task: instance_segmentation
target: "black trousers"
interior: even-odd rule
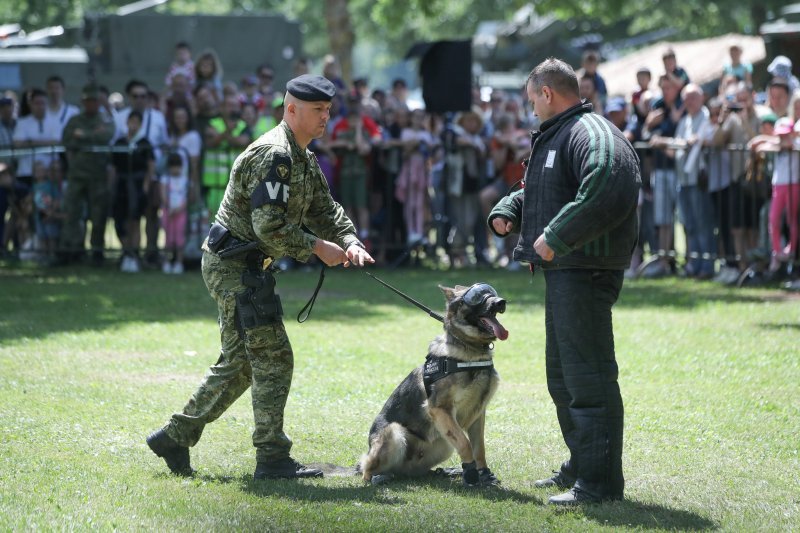
[[[562,435],[570,453],[570,459],[561,466],[565,473],[578,479],[575,486],[600,498],[621,498],[624,490],[622,467],[623,421],[624,410],[618,382],[618,368],[615,357],[611,309],[617,299],[623,283],[623,270],[564,269],[544,271],[546,283],[546,371],[548,390],[554,403]]]

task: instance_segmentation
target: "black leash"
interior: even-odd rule
[[[298,315],[297,318],[298,323],[304,323],[309,317],[313,308],[313,306],[320,290],[324,280],[326,267],[324,263],[323,263],[321,268],[319,277],[318,282],[313,294],[310,299],[301,310]],[[306,312],[306,316],[301,319],[304,312]]]
[[[402,297],[407,301],[420,309],[425,311],[433,318],[441,322],[444,322],[444,317],[423,304],[415,300],[394,287],[383,281],[365,270],[364,273],[377,281],[394,292]]]

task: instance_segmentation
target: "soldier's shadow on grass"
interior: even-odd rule
[[[604,526],[632,528],[694,531],[719,530],[719,525],[713,521],[691,511],[671,508],[660,505],[640,502],[633,500],[626,500],[608,505],[591,505],[580,509],[584,516]]]

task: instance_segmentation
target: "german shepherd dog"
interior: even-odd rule
[[[494,485],[500,483],[486,464],[484,430],[486,408],[498,385],[499,377],[492,364],[493,341],[506,339],[509,332],[498,322],[496,314],[505,312],[506,303],[489,284],[477,283],[469,287],[459,286],[453,288],[441,287],[447,302],[443,334],[435,338],[429,345],[426,363],[414,369],[391,394],[371,427],[369,434],[369,451],[360,459],[359,468],[364,480],[378,484],[397,476],[419,476],[429,473],[430,469],[449,458],[455,448],[462,462],[462,480],[467,486]]]

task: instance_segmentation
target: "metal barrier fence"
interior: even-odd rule
[[[767,270],[777,256],[790,274],[797,260],[797,228],[800,223],[800,150],[768,151],[755,151],[744,145],[729,145],[719,148],[702,147],[695,167],[691,168],[691,179],[681,183],[677,165],[685,162],[688,157],[675,160],[667,157],[668,150],[687,150],[686,146],[673,145],[663,149],[656,149],[645,143],[635,143],[642,163],[643,191],[640,207],[641,225],[640,246],[649,249],[650,257],[644,256],[634,275],[646,275],[655,262],[668,258],[674,271],[682,259],[684,268],[699,261],[718,262],[721,267],[735,268],[743,275],[753,270]],[[665,209],[677,215],[676,220],[686,235],[686,245],[683,254],[677,253],[674,244],[667,246],[658,237],[658,223],[663,222]],[[676,186],[670,189],[674,196],[668,196],[663,181],[674,181]],[[776,195],[773,189],[773,176],[780,177]],[[773,203],[774,196],[780,204]]]
[[[702,148],[697,182],[680,183],[675,160],[667,157],[668,150],[687,149],[677,145],[658,150],[645,143],[635,143],[642,164],[643,190],[640,212],[641,221],[640,246],[641,262],[635,273],[644,276],[656,261],[665,257],[675,269],[697,261],[716,262],[741,270],[769,261],[778,239],[786,253],[779,257],[790,270],[797,261],[797,227],[799,223],[800,151],[755,152],[742,145],[728,145],[722,148]],[[394,197],[394,185],[401,166],[402,148],[377,148],[372,155],[372,193],[378,210],[371,215],[378,222],[377,248],[391,252],[389,258],[398,263],[407,257],[411,249],[406,243],[402,220],[402,206]],[[429,198],[432,217],[428,235],[436,235],[431,244],[447,249],[448,214],[441,186],[435,183]],[[66,149],[60,145],[0,149],[0,161],[25,158],[63,162]],[[677,253],[674,243],[659,242],[656,223],[673,216],[686,235],[686,248]],[[785,178],[780,187],[788,189],[788,194],[778,195],[780,214],[773,207],[772,177],[777,165],[779,174]],[[134,153],[129,146],[94,146],[83,150],[98,153]],[[57,163],[52,171],[56,180],[64,180]],[[227,165],[236,157],[223,153]],[[793,246],[783,245],[795,238]],[[781,236],[775,239],[776,228]],[[158,147],[166,151],[173,147]]]

